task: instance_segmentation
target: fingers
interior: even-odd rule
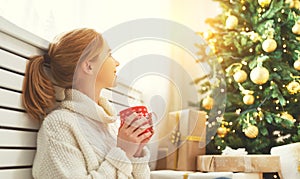
[[[146,129],[153,127],[149,124],[147,123],[143,125],[136,129],[133,133],[134,135],[138,136],[142,134],[144,132],[146,131],[144,130],[148,130]]]
[[[134,120],[136,120],[138,118],[138,114],[134,112],[135,113],[133,113],[126,118],[124,123],[124,127],[126,128],[130,127],[130,126]]]
[[[138,137],[139,141],[141,141],[141,142],[149,138],[150,141],[150,137],[154,134],[153,133],[149,131],[143,134]]]
[[[134,120],[131,124],[129,128],[130,128],[132,132],[134,132],[139,128],[147,124],[148,124],[148,119],[146,119],[146,118],[142,116],[140,117],[136,120]]]

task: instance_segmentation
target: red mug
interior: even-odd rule
[[[148,132],[149,131],[153,133],[152,120],[152,114],[156,114],[152,112],[150,113],[149,113],[146,107],[147,106],[133,106],[135,107],[130,107],[123,110],[119,112],[120,116],[121,123],[121,127],[123,125],[127,117],[131,115],[131,114],[135,112],[136,113],[138,114],[136,115],[142,116],[148,118],[148,123],[152,126],[148,128],[141,134]]]

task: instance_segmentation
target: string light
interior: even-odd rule
[[[281,18],[278,18],[278,22],[281,22]]]
[[[219,146],[217,146],[217,149],[220,150],[222,148]]]
[[[232,130],[233,133],[235,133],[235,130]]]
[[[242,61],[241,63],[246,66],[247,64],[247,62],[246,61]]]
[[[284,13],[286,11],[283,9],[282,8],[281,13]]]
[[[288,51],[285,49],[282,51],[285,53]]]
[[[257,96],[255,97],[258,99],[261,97]]]
[[[241,113],[241,109],[237,109],[236,111],[236,115],[237,113],[238,115]]]
[[[286,44],[283,44],[283,48],[286,48]]]
[[[224,61],[222,57],[219,57],[218,60],[219,63],[222,63]]]
[[[277,105],[275,109],[278,110],[279,110],[279,107]]]
[[[277,68],[274,68],[273,71],[276,72],[277,70]]]
[[[230,127],[233,123],[231,122],[229,122]]]
[[[250,47],[249,52],[252,53],[253,51],[252,47],[251,49]]]
[[[283,42],[285,39],[283,36],[282,38]]]
[[[262,90],[264,88],[261,86],[259,86],[259,89]]]
[[[261,10],[263,9],[259,8],[257,9],[258,13],[261,13],[263,11]]]

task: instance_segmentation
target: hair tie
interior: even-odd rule
[[[50,64],[51,59],[49,55],[47,54],[49,53],[47,53],[43,55],[44,61],[44,63]]]

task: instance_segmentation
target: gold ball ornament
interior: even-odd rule
[[[285,3],[288,3],[290,8],[300,9],[300,1],[298,0],[286,0]]]
[[[289,83],[286,87],[289,93],[292,94],[296,94],[300,92],[300,85],[297,81],[293,81]]]
[[[262,7],[268,7],[270,5],[271,1],[272,0],[258,0],[259,5]]]
[[[224,138],[226,136],[227,132],[227,128],[222,125],[222,126],[217,129],[217,134],[220,138]]]
[[[300,35],[300,21],[299,21],[296,23],[295,24],[292,28],[292,32],[297,35]]]
[[[294,118],[294,117],[287,112],[283,112],[281,115],[281,118],[292,121],[293,123],[295,119]]]
[[[245,95],[243,98],[243,102],[247,105],[252,105],[253,104],[255,99],[253,95],[249,94]]]
[[[299,59],[295,61],[293,65],[296,70],[300,71],[300,59]]]
[[[207,40],[213,37],[213,34],[210,30],[208,31],[203,32],[203,37]]]
[[[243,70],[238,70],[238,71],[234,73],[233,77],[236,82],[239,83],[244,83],[242,82],[246,81],[247,77],[247,73]]]
[[[259,131],[257,126],[251,125],[250,125],[245,129],[244,130],[245,135],[249,138],[256,138],[258,134]]]
[[[204,98],[202,102],[202,107],[206,109],[207,110],[211,110],[213,106],[214,102],[213,98],[212,98],[208,96],[209,97]]]
[[[275,40],[273,39],[267,39],[263,42],[262,47],[264,51],[269,53],[270,52],[276,51],[274,50],[277,48],[277,44]]]
[[[226,28],[231,30],[236,28],[238,24],[238,18],[236,16],[230,15],[226,20]]]
[[[269,72],[266,68],[262,67],[258,67],[260,66],[256,67],[250,72],[250,78],[253,83],[260,85],[264,84],[268,81],[269,77]]]

